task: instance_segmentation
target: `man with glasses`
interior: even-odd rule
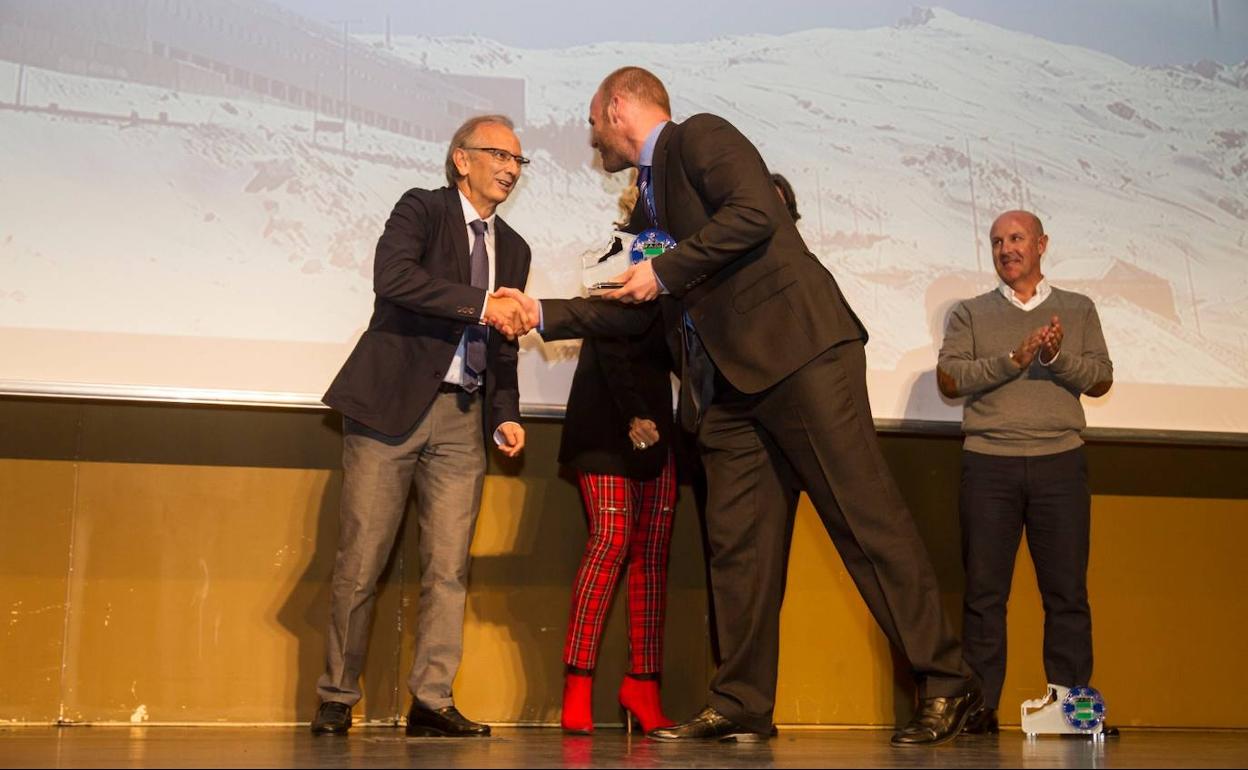
[[[470,544],[478,511],[486,465],[486,442],[492,440],[504,455],[516,458],[524,448],[525,433],[519,422],[516,343],[488,327],[514,329],[524,325],[518,304],[510,298],[488,296],[495,287],[524,287],[530,264],[530,246],[494,212],[511,193],[526,163],[510,120],[498,114],[470,118],[454,134],[446,158],[447,187],[437,190],[409,189],[394,207],[376,248],[374,267],[375,308],[368,327],[323,399],[344,416],[344,449],[339,542],[333,575],[326,668],[317,685],[321,703],[311,727],[313,734],[345,734],[351,726],[351,707],[358,701],[378,578],[391,553],[411,489],[416,494],[421,582],[413,664],[408,682],[413,699],[406,726],[408,736],[487,736],[491,728],[466,719],[454,706],[451,687],[461,659]]]

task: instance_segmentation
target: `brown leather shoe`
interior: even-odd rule
[[[728,719],[711,707],[707,707],[696,716],[686,722],[650,731],[646,736],[655,740],[672,742],[679,741],[762,742],[771,737],[769,733],[756,732],[735,723]]]
[[[488,737],[491,731],[488,725],[474,722],[463,716],[453,705],[439,709],[427,709],[413,702],[407,718],[406,735],[410,737]]]
[[[351,706],[341,702],[325,701],[320,704],[316,715],[311,723],[311,732],[315,735],[346,735],[352,724]]]
[[[996,709],[983,707],[970,714],[962,731],[963,734],[973,735],[994,734],[999,734],[999,724]]]
[[[891,745],[900,747],[917,746],[935,746],[953,740],[963,729],[972,713],[984,707],[983,691],[976,687],[965,695],[952,697],[936,697],[923,699],[919,705],[919,709],[909,723],[894,735],[890,741]]]

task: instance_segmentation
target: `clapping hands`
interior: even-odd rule
[[[1046,364],[1052,362],[1060,352],[1063,338],[1063,329],[1058,316],[1054,315],[1051,319],[1049,326],[1045,327],[1045,335],[1042,344],[1041,364]]]
[[[1027,369],[1038,354],[1041,354],[1041,363],[1046,365],[1052,361],[1060,351],[1063,338],[1063,331],[1059,317],[1055,315],[1047,326],[1041,327],[1031,332],[1011,354],[1011,359],[1020,370]]]

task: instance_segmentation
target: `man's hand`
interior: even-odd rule
[[[513,340],[529,331],[534,324],[529,323],[528,316],[521,302],[512,297],[492,293],[487,301],[482,322],[494,328],[507,337]]]
[[[629,437],[635,449],[642,450],[655,445],[660,440],[660,435],[656,425],[651,419],[635,417],[630,421],[629,432]]]
[[[1027,336],[1019,346],[1010,355],[1011,360],[1019,370],[1025,370],[1030,366],[1037,353],[1041,349],[1048,334],[1050,327],[1046,326],[1037,329]]]
[[[520,424],[513,422],[506,422],[498,427],[498,435],[503,441],[497,445],[498,450],[511,459],[520,455],[525,445],[525,431]]]
[[[1045,328],[1045,336],[1043,342],[1041,360],[1042,363],[1053,361],[1061,350],[1061,346],[1064,335],[1060,320],[1058,316],[1054,315],[1051,319],[1049,326]]]
[[[524,328],[513,335],[503,331],[509,338],[514,339],[530,330],[538,327],[540,320],[540,313],[538,301],[518,289],[507,287],[503,287],[490,294],[490,298],[494,302],[505,300],[516,305],[519,310],[519,320]],[[490,309],[487,303],[487,315]]]
[[[660,294],[660,287],[651,262],[647,260],[632,267],[611,281],[624,283],[622,287],[603,295],[606,299],[617,300],[627,304],[633,304],[651,301],[657,298]]]

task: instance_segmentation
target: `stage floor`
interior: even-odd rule
[[[44,727],[0,726],[0,767],[233,767],[296,767],[319,768],[366,767],[579,767],[879,767],[883,768],[980,767],[1112,768],[1117,767],[1242,767],[1248,765],[1248,731],[1122,730],[1122,737],[1094,743],[1086,740],[1053,738],[1030,741],[1014,730],[998,736],[967,736],[945,746],[932,749],[893,749],[888,744],[888,730],[781,729],[779,737],[765,744],[665,744],[628,736],[618,729],[602,729],[592,737],[566,737],[552,728],[497,728],[490,739],[406,739],[398,728],[357,727],[348,738],[312,737],[306,727],[144,727],[106,726]]]

